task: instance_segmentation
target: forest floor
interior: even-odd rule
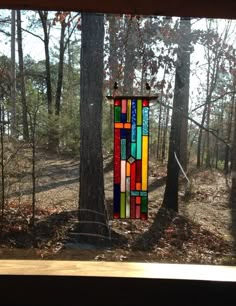
[[[236,265],[236,212],[229,205],[230,177],[226,177],[221,171],[213,170],[198,170],[194,168],[189,175],[193,184],[189,194],[185,197],[184,180],[181,184],[179,196],[180,208],[178,214],[169,212],[161,207],[164,193],[166,174],[166,165],[157,166],[150,161],[149,194],[149,215],[147,221],[135,220],[112,220],[112,213],[113,183],[112,156],[104,158],[105,194],[108,208],[111,238],[105,246],[97,246],[81,243],[72,234],[77,223],[77,215],[79,188],[79,161],[75,159],[43,154],[40,160],[40,174],[37,180],[37,195],[35,240],[30,226],[31,208],[31,190],[30,172],[26,171],[19,184],[9,192],[4,212],[5,216],[1,232],[0,249],[0,259],[37,259],[85,260],[120,261],[153,262],[211,264]]]

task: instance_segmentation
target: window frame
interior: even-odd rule
[[[110,305],[115,304],[129,305],[134,304],[155,304],[162,299],[166,305],[175,303],[180,300],[183,305],[201,304],[204,295],[204,301],[221,301],[225,303],[226,298],[234,297],[236,286],[236,267],[224,266],[210,266],[182,264],[163,264],[137,263],[135,271],[132,263],[99,262],[100,270],[93,270],[94,265],[90,262],[76,261],[69,262],[65,261],[41,260],[37,261],[27,260],[0,260],[0,283],[1,293],[0,302],[6,305],[69,305],[78,304],[82,301],[83,305],[96,304]],[[40,0],[1,0],[0,9],[29,9],[68,10],[104,13],[125,13],[149,15],[205,17],[216,18],[236,18],[236,2],[230,0],[220,1],[212,1],[168,0],[159,2],[157,7],[155,1],[147,0],[143,2],[139,0],[129,2],[124,0],[115,2],[104,0],[70,1],[58,0],[54,1]]]

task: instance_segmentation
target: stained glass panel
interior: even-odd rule
[[[148,160],[149,116],[149,98],[135,97],[130,98],[124,97],[114,98],[114,211],[113,218],[147,219],[148,213]]]

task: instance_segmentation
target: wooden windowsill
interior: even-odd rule
[[[0,275],[18,275],[51,276],[81,276],[104,277],[140,278],[147,278],[152,279],[156,278],[161,279],[199,280],[209,281],[213,281],[236,282],[236,267],[230,266],[197,265],[183,264],[144,263],[110,262],[104,262],[100,261],[96,262],[90,261],[65,261],[43,260],[0,260]]]

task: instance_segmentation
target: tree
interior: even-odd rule
[[[226,21],[225,26],[222,32],[219,31],[219,26],[218,21],[209,20],[206,24],[207,32],[202,36],[201,41],[204,47],[205,51],[205,57],[207,61],[206,65],[207,67],[206,75],[205,100],[204,107],[202,112],[201,125],[206,127],[205,133],[203,133],[203,129],[200,128],[198,137],[197,152],[197,167],[200,167],[205,156],[205,164],[207,168],[211,166],[211,159],[212,155],[210,133],[212,110],[212,103],[215,94],[219,88],[219,82],[222,77],[222,70],[225,70],[224,66],[226,66],[224,62],[226,57],[229,52],[230,47],[228,44],[229,36],[229,32],[231,24],[230,21]]]
[[[135,24],[136,23],[132,22],[132,17],[125,17],[126,27],[126,31],[127,31],[124,43],[125,49],[125,56],[124,77],[124,81],[123,94],[126,95],[132,95],[133,93],[133,86],[135,74],[135,68],[137,64],[136,55],[137,41],[135,38]]]
[[[23,132],[23,136],[24,140],[28,141],[29,139],[28,119],[27,118],[27,110],[26,91],[25,86],[24,67],[23,51],[22,44],[22,38],[21,19],[21,11],[17,9],[17,36],[18,46],[19,66],[20,88],[21,94],[22,112]]]
[[[15,50],[15,45],[16,33],[15,29],[16,23],[16,17],[15,10],[12,10],[11,15],[11,131],[12,135],[14,135],[16,131],[15,129],[16,127],[16,69]]]
[[[99,239],[95,236],[109,237],[106,209],[105,207],[104,188],[103,164],[102,145],[102,122],[103,84],[103,52],[104,30],[104,15],[90,15],[83,12],[82,19],[81,58],[80,100],[81,98],[80,111],[80,181],[79,204],[79,233],[85,237],[86,241],[96,241]]]
[[[44,39],[41,40],[44,42],[45,58],[46,78],[46,83],[47,97],[48,111],[49,115],[51,115],[53,111],[52,110],[52,86],[51,81],[50,62],[49,42],[49,38],[50,28],[48,25],[48,11],[38,11],[40,18],[43,30],[44,35]]]
[[[188,156],[188,121],[187,117],[189,109],[189,97],[190,75],[190,64],[191,42],[191,22],[190,18],[186,18],[181,22],[180,27],[180,32],[182,33],[181,37],[181,41],[179,46],[182,50],[181,51],[183,57],[183,61],[182,63],[183,67],[182,76],[182,81],[184,85],[183,89],[181,90],[182,108],[184,116],[182,116],[181,121],[181,128],[180,151],[180,162],[184,170],[187,170]]]
[[[183,114],[179,110],[186,111],[186,103],[188,98],[190,67],[190,60],[186,60],[186,54],[189,49],[189,43],[186,44],[186,39],[182,39],[179,44],[177,56],[175,83],[173,106],[173,110],[171,122],[171,128],[169,144],[169,150],[167,170],[167,178],[166,185],[163,202],[164,206],[175,211],[178,211],[178,188],[179,170],[179,166],[176,159],[180,159],[180,154],[181,134],[183,126],[182,123],[183,118]],[[190,19],[181,18],[180,25],[180,30],[184,30],[187,26],[188,29],[190,25]]]

